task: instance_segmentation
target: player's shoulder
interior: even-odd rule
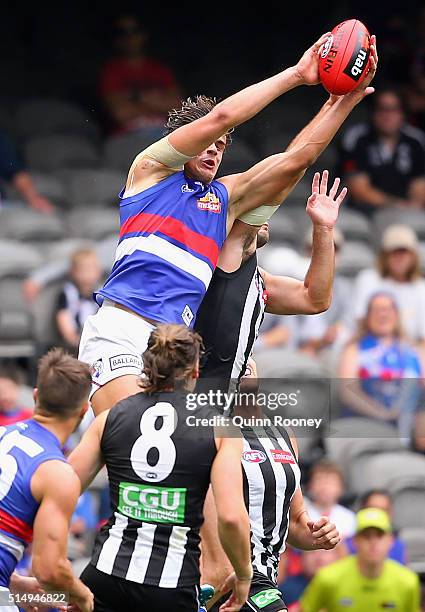
[[[403,135],[406,139],[411,141],[418,145],[423,149],[425,149],[425,133],[420,129],[413,126],[409,124],[405,124],[402,128],[401,131]]]
[[[385,561],[386,571],[389,576],[397,580],[401,584],[403,584],[407,587],[415,587],[418,583],[418,576],[414,571],[403,565],[393,560],[389,559]]]
[[[371,132],[371,126],[366,122],[353,125],[345,130],[342,136],[341,143],[344,150],[348,152],[352,152],[360,145],[362,141],[367,139]]]

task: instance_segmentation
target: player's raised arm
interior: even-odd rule
[[[363,98],[374,91],[370,84],[376,72],[377,64],[377,57],[374,37],[372,37],[374,44],[371,45],[370,70],[368,75],[355,90],[338,98],[332,96],[326,104],[329,108],[319,111],[320,120],[313,122],[309,129],[304,129],[288,150],[280,154],[273,155],[260,162],[244,173],[228,176],[220,179],[226,186],[230,195],[230,215],[237,217],[265,203],[272,205],[280,204],[286,197],[308,167],[312,165],[320,154],[327,146],[350,113]]]
[[[210,113],[173,131],[168,138],[171,145],[182,154],[189,156],[196,156],[212,143],[216,141],[231,129],[253,117],[274,100],[286,92],[300,85],[311,85],[319,83],[318,70],[318,50],[330,34],[325,33],[307,50],[297,64],[265,80],[250,86],[238,92],[216,105]]]
[[[84,434],[80,442],[70,455],[68,460],[80,480],[82,490],[86,489],[103,466],[104,462],[101,451],[100,444],[106,420],[110,411],[108,410],[100,414],[90,426]]]
[[[67,547],[70,519],[75,509],[80,492],[80,484],[77,477],[70,466],[61,461],[49,461],[42,464],[33,475],[31,482],[31,489],[35,499],[40,500],[40,505],[34,521],[33,568],[34,575],[44,589],[69,593],[71,603],[77,604],[81,612],[91,612],[93,608],[93,596],[91,592],[73,573],[71,565],[67,557]]]

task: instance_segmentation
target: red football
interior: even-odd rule
[[[365,77],[368,71],[370,49],[370,35],[363,23],[355,19],[350,19],[336,26],[320,51],[319,64],[319,73],[321,81],[328,92],[338,95],[343,95],[353,90]]]

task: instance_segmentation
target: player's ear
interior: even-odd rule
[[[84,403],[81,409],[80,416],[82,419],[84,416],[87,412],[90,406],[90,405],[89,401],[88,401]]]
[[[195,366],[192,371],[192,377],[193,379],[197,379],[199,378],[200,370],[199,360],[198,359],[195,365]]]
[[[33,395],[34,403],[37,404],[38,396],[38,388],[34,388],[33,391]]]

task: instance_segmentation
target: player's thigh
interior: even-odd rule
[[[92,408],[96,416],[102,412],[111,408],[120,401],[140,392],[141,388],[139,384],[140,376],[131,374],[116,378],[108,382],[96,390],[91,399]]]

